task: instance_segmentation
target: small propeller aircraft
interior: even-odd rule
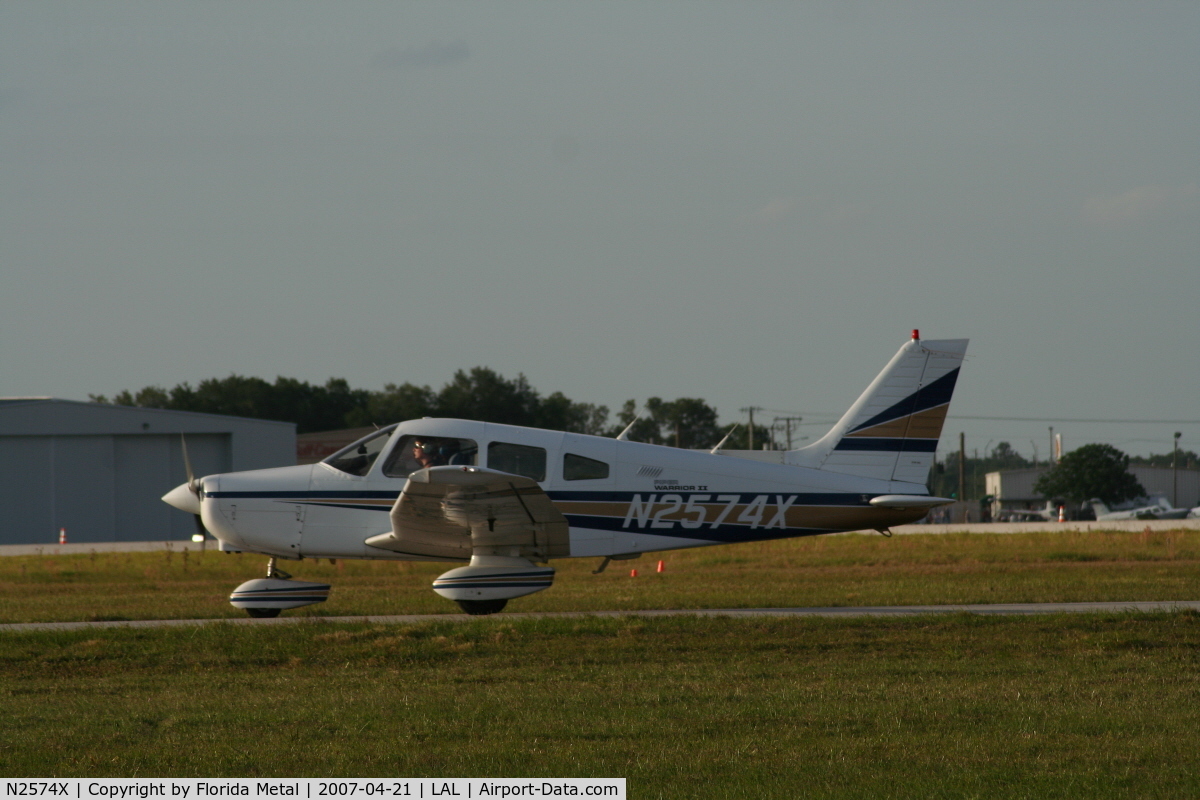
[[[1158,494],[1147,498],[1139,498],[1122,507],[1111,509],[1102,500],[1095,498],[1088,501],[1093,510],[1097,521],[1148,520],[1162,520],[1185,519],[1192,509],[1186,508],[1174,508],[1164,494]],[[1148,500],[1154,501],[1144,505],[1137,505]]]
[[[502,611],[508,600],[550,588],[556,571],[547,562],[560,558],[600,558],[599,573],[612,561],[635,558],[645,552],[868,529],[887,533],[890,526],[915,521],[951,499],[930,496],[925,485],[968,340],[921,340],[917,330],[824,438],[792,451],[689,450],[629,441],[625,434],[612,438],[456,419],[419,418],[380,429],[317,464],[193,477],[163,497],[166,503],[194,515],[226,552],[254,552],[269,556],[266,578],[248,581],[232,592],[231,603],[258,618],[327,599],[330,585],[293,580],[277,566],[279,560],[309,558],[423,560],[460,563],[433,581],[433,590],[476,616]]]

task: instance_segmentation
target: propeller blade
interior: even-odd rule
[[[199,499],[201,484],[195,477],[188,453],[185,436],[181,431],[181,442],[182,452],[187,480],[187,485],[190,491]]]

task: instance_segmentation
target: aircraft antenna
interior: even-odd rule
[[[735,422],[726,434],[715,447],[710,450],[710,454],[717,454],[722,447],[740,424]]]
[[[639,421],[640,417],[639,415],[635,415],[633,419],[626,427],[616,438],[617,440],[624,441],[629,441],[628,436],[635,424]]]

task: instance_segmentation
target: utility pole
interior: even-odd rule
[[[973,460],[971,474],[971,480],[972,494],[977,484],[979,461],[978,448],[973,448]]]
[[[753,415],[756,410],[759,411],[766,410],[761,407],[753,406],[740,408],[740,411],[749,415],[748,438],[748,449],[753,450],[754,448],[754,426]]]
[[[782,421],[785,426],[787,445],[789,451],[793,449],[792,428],[792,422],[799,424],[802,419],[799,415],[794,417],[775,417],[772,423],[777,424]]]
[[[1181,436],[1181,432],[1174,432],[1174,444],[1172,464],[1173,478],[1172,507],[1178,507],[1177,492],[1178,453],[1179,449],[1179,440]]]
[[[1054,458],[1055,454],[1054,443],[1054,430],[1053,426],[1049,426],[1049,451],[1050,457],[1049,461],[1052,465],[1055,463]]]
[[[967,522],[966,516],[965,495],[965,432],[960,432],[960,442],[958,470],[958,500],[964,513],[962,522]]]

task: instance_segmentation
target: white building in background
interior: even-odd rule
[[[1001,509],[1042,509],[1047,499],[1034,492],[1033,486],[1049,467],[1037,467],[986,473],[985,478],[985,492],[994,498],[992,505],[994,516]],[[1159,467],[1131,465],[1128,471],[1135,476],[1150,496],[1163,495],[1177,507],[1192,508],[1200,505],[1200,470]],[[1173,497],[1177,477],[1177,500]]]
[[[163,503],[160,496],[186,480],[180,433],[187,435],[187,449],[195,472],[200,475],[296,464],[296,424],[198,413],[121,406],[47,398],[0,398],[0,544],[56,544],[60,528],[66,528],[68,542],[91,542],[185,540],[195,533],[194,518]]]

